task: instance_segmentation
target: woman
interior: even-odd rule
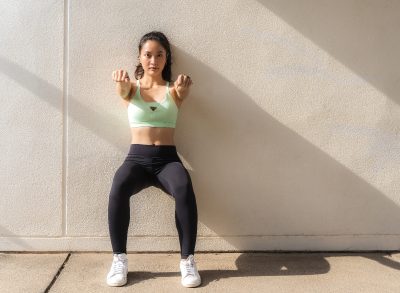
[[[181,284],[186,287],[196,287],[200,285],[201,281],[194,258],[194,252],[197,234],[197,224],[198,218],[196,200],[190,176],[179,157],[174,142],[174,130],[179,109],[183,101],[188,96],[189,87],[193,84],[189,76],[181,74],[174,83],[170,85],[171,75],[171,52],[169,42],[163,32],[153,31],[144,35],[139,42],[139,55],[135,73],[136,82],[131,82],[127,72],[123,70],[113,71],[112,77],[116,84],[116,89],[127,109],[132,138],[129,152],[123,163],[117,170],[114,176],[109,197],[108,214],[109,230],[113,252],[113,261],[107,277],[107,284],[111,286],[121,286],[127,283],[128,265],[126,250],[127,235],[130,217],[129,201],[131,196],[150,186],[154,186],[162,190],[175,199],[175,221],[178,233],[181,252],[180,268],[182,276]]]

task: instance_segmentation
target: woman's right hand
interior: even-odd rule
[[[117,87],[120,92],[124,95],[128,93],[130,93],[129,92],[131,88],[131,84],[129,76],[127,71],[123,70],[124,69],[120,69],[112,72],[112,79],[117,83]]]

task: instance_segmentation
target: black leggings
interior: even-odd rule
[[[114,176],[111,189],[109,196],[108,215],[109,230],[113,253],[126,253],[128,227],[130,220],[130,196],[139,192],[143,189],[153,185],[166,193],[173,196],[175,200],[175,222],[179,237],[179,241],[182,258],[187,258],[190,254],[194,254],[197,232],[197,225],[198,217],[196,200],[190,176],[179,157],[175,145],[157,145],[131,144],[129,152],[126,158],[122,164],[117,170]]]

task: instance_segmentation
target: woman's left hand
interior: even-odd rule
[[[174,84],[177,94],[180,99],[184,99],[189,93],[189,88],[193,83],[191,79],[188,75],[180,74]]]

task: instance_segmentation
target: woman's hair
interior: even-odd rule
[[[138,48],[139,50],[139,56],[141,53],[142,48],[146,41],[150,40],[154,40],[159,42],[166,51],[166,63],[163,69],[162,74],[163,79],[167,81],[171,82],[171,74],[172,76],[171,69],[172,60],[171,53],[170,44],[167,38],[162,32],[158,31],[151,31],[151,32],[144,34],[140,40]],[[136,64],[135,77],[136,79],[140,79],[144,74],[144,70],[141,64],[139,62],[137,66]]]

